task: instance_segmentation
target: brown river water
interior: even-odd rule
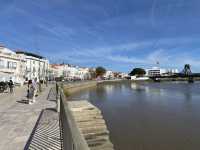
[[[200,150],[200,83],[195,83],[193,84],[173,82],[157,83],[143,83],[137,84],[129,82],[122,82],[120,83],[112,83],[99,85],[95,88],[86,89],[79,92],[72,96],[72,99],[77,100],[83,99],[89,101],[101,110],[110,132],[110,137],[115,147],[115,150]]]

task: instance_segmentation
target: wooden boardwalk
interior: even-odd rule
[[[100,110],[87,101],[71,101],[73,102],[68,102],[69,108],[72,113],[73,116],[77,125],[85,139],[88,145],[91,150],[114,150],[113,144],[111,142],[109,138],[109,132],[107,128],[104,120]]]

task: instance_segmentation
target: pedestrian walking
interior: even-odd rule
[[[30,104],[34,103],[32,101],[33,97],[33,93],[32,84],[32,80],[29,80],[28,83],[27,95],[28,103]]]
[[[11,95],[13,92],[14,84],[12,80],[13,79],[11,79],[8,84]]]
[[[48,77],[45,77],[45,82],[47,88],[48,86]]]
[[[43,80],[39,80],[38,87],[40,94],[42,92],[42,88]]]
[[[37,93],[37,78],[35,78],[32,84],[33,96],[32,101],[33,99],[33,104],[35,102],[35,98]]]

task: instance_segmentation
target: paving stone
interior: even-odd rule
[[[23,102],[26,100],[26,93],[27,89],[26,86],[19,88],[16,89],[14,94],[10,94],[8,93],[4,94],[0,94],[0,150],[23,150],[33,130],[41,112],[45,109],[48,108],[53,108],[57,107],[55,101],[49,100],[48,94],[52,87],[52,85],[48,87],[36,98],[36,102],[32,105],[30,105]],[[52,96],[51,99],[53,99]]]

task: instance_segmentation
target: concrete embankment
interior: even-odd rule
[[[63,88],[64,88],[65,95],[68,96],[77,92],[84,89],[94,87],[96,87],[98,84],[111,83],[121,82],[125,80],[103,80],[101,81],[88,81],[78,82],[68,83],[64,84]]]
[[[80,146],[80,141],[82,141],[83,145],[82,144],[83,147],[85,142],[87,145],[86,149],[93,150],[114,150],[114,147],[109,137],[109,132],[106,125],[106,121],[103,118],[101,111],[96,107],[89,102],[84,100],[76,101],[62,101],[61,99],[61,114],[65,114],[64,113],[69,112],[64,116],[68,116],[67,119],[63,116],[61,116],[62,120],[66,120],[68,121],[71,132],[72,138],[74,142],[74,145]],[[94,81],[86,81],[84,82],[80,82],[68,83],[64,85],[63,86],[64,91],[66,96],[68,96],[74,93],[87,88],[95,87],[100,82]],[[63,125],[63,129],[64,133],[65,133],[69,132]],[[77,137],[74,140],[73,137]],[[64,135],[64,139],[65,141],[65,137]],[[65,110],[63,113],[64,108]],[[65,99],[64,97],[63,100]],[[85,139],[83,140],[80,139]]]
[[[117,79],[115,80],[106,80],[98,81],[97,85],[98,84],[111,83],[115,83],[125,81],[127,80]]]
[[[77,82],[64,84],[64,88],[63,86],[65,94],[67,96],[68,96],[74,93],[87,88],[95,87],[97,85],[97,81],[87,81],[85,82]]]
[[[109,132],[107,128],[106,124],[103,118],[101,111],[96,107],[87,101],[70,101],[72,102],[68,102],[69,109],[73,116],[77,126],[81,134],[81,136],[83,136],[90,150],[114,150],[114,147],[110,140],[109,136]]]

